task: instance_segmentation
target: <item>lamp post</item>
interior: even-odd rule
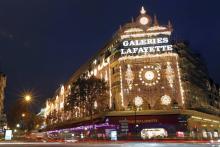
[[[26,115],[27,114],[23,113],[21,115],[21,129],[25,129],[25,119]]]
[[[30,94],[26,94],[23,98],[24,99],[25,107],[26,111],[25,109],[25,113],[22,113],[23,126],[25,130],[26,128],[28,130],[30,125],[29,122],[30,124],[31,115],[30,114],[30,110],[29,106],[32,101],[32,96]],[[26,123],[28,124],[25,124]]]

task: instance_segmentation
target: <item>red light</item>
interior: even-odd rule
[[[178,131],[176,133],[177,138],[178,137],[184,137],[184,132]]]

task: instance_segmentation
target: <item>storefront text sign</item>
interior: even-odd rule
[[[137,40],[124,40],[122,43],[122,48],[120,49],[121,55],[129,55],[144,54],[148,54],[161,53],[173,51],[173,47],[170,43],[169,45],[169,38],[167,37],[160,37],[156,38],[153,38]]]

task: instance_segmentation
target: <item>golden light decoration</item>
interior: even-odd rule
[[[98,105],[97,101],[95,101],[94,104],[94,108],[97,109]]]
[[[157,84],[161,78],[160,72],[160,68],[157,67],[159,66],[149,65],[148,66],[144,66],[139,72],[139,79],[141,82],[143,84],[147,86],[153,86]]]
[[[127,68],[125,75],[125,79],[127,82],[129,89],[132,89],[133,82],[134,78],[134,76],[133,72],[131,68],[131,64],[130,66],[128,63]]]
[[[135,105],[136,107],[140,107],[143,103],[143,101],[142,97],[138,96],[136,96],[134,100]]]
[[[167,66],[166,71],[165,70],[167,80],[171,88],[173,88],[175,76],[174,69],[172,67],[170,62],[167,62]]]
[[[161,97],[161,104],[164,105],[169,105],[171,103],[171,99],[170,96],[166,95],[165,95]]]
[[[139,20],[142,25],[147,25],[149,21],[150,20],[146,17],[141,17],[140,20]]]
[[[122,69],[120,65],[119,69],[120,73],[120,82],[121,94],[120,92],[121,98],[121,106],[124,107],[124,100],[123,87],[122,73]]]

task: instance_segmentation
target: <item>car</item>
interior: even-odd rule
[[[163,138],[168,136],[167,131],[163,128],[145,128],[147,129],[143,129],[141,132],[141,135],[142,139],[147,139],[148,138],[149,139],[157,137],[162,137]]]

